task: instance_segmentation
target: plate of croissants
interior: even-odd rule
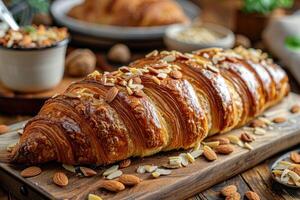
[[[167,27],[174,24],[185,24],[190,23],[193,19],[199,15],[199,7],[190,2],[185,0],[110,0],[56,0],[51,7],[51,12],[56,22],[61,25],[68,27],[72,31],[84,35],[103,39],[123,41],[130,40],[147,40],[160,39],[162,38]]]

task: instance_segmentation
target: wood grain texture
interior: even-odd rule
[[[92,192],[98,194],[104,199],[185,199],[229,178],[250,168],[269,157],[300,142],[300,129],[299,125],[300,119],[299,115],[293,115],[288,112],[289,108],[297,102],[300,102],[300,97],[294,94],[292,94],[279,105],[267,112],[271,113],[275,110],[281,110],[286,111],[279,116],[284,116],[289,119],[286,123],[275,125],[274,129],[269,131],[264,136],[256,136],[256,140],[253,144],[254,150],[251,151],[235,146],[235,152],[227,156],[219,156],[219,159],[213,162],[208,162],[203,158],[197,159],[195,163],[187,167],[174,170],[170,176],[162,177],[158,179],[151,179],[149,174],[137,175],[145,180],[139,185],[125,190],[116,194],[94,188],[94,185],[103,180],[101,175],[89,178],[81,178],[67,172],[70,184],[64,188],[58,187],[52,183],[51,178],[55,172],[64,170],[62,167],[54,163],[42,165],[43,173],[36,177],[25,179],[19,176],[20,171],[24,168],[20,166],[12,166],[2,163],[0,165],[0,169],[4,170],[19,181],[24,183],[29,187],[44,195],[46,195],[50,198],[61,199],[85,199],[88,193]],[[136,168],[140,165],[149,164],[160,165],[167,162],[169,155],[178,155],[180,151],[175,151],[156,155],[142,159],[134,159],[131,166],[123,170],[124,173],[135,173]],[[16,142],[19,137],[13,132],[0,136],[0,148],[4,149],[8,143]],[[244,185],[240,180],[236,180],[241,187],[242,192],[247,189],[247,185]],[[240,129],[229,133],[239,135],[241,131]],[[259,174],[253,174],[248,177],[256,176]],[[212,194],[218,190],[210,191]],[[100,175],[101,169],[97,169]],[[277,115],[270,116],[271,119]]]

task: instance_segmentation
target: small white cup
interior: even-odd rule
[[[59,84],[63,77],[64,72],[65,58],[66,50],[69,39],[65,39],[50,47],[39,48],[25,49],[8,48],[1,46],[0,49],[0,79],[5,86],[15,91],[22,92],[38,92],[50,89],[54,87]]]

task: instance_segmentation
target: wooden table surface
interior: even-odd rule
[[[225,186],[230,184],[234,184],[237,186],[240,193],[242,196],[246,191],[250,190],[254,191],[259,194],[262,200],[300,200],[300,190],[287,188],[275,182],[271,179],[270,174],[268,167],[271,162],[284,153],[283,152],[261,163],[255,167],[236,176],[230,179],[216,185],[205,191],[204,191],[193,197],[189,198],[189,200],[210,200],[225,199],[219,195],[219,191]],[[10,124],[30,118],[30,116],[5,116],[0,114],[0,124]],[[15,200],[12,194],[8,192],[1,189],[1,182],[0,185],[0,200]],[[300,86],[289,73],[291,86],[293,92],[300,93]],[[295,148],[299,148],[299,144],[297,147],[292,147],[288,151]]]

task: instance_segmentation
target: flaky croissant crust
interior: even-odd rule
[[[231,50],[212,48],[184,54],[174,51],[153,51],[144,58],[131,63],[129,67],[122,67],[117,71],[101,74],[97,71],[91,74],[84,80],[71,84],[63,94],[54,97],[47,101],[37,116],[28,122],[19,143],[13,152],[12,162],[32,164],[56,161],[68,164],[94,164],[107,165],[134,156],[144,157],[162,151],[166,151],[174,149],[187,149],[192,147],[208,136],[218,133],[222,133],[243,125],[261,113],[267,108],[282,100],[289,92],[288,78],[283,70],[259,50],[238,48]]]

